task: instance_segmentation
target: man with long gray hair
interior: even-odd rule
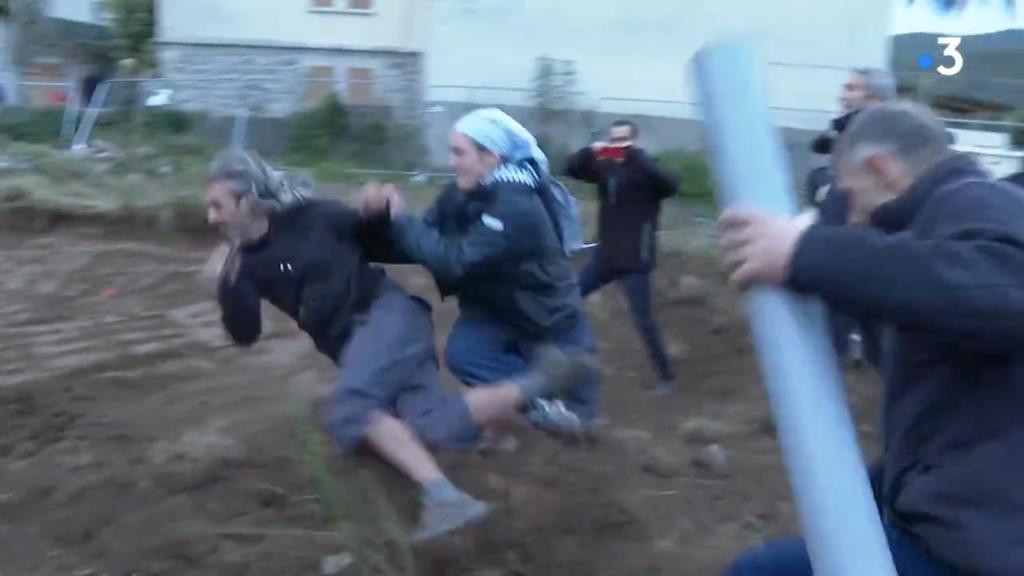
[[[299,183],[266,165],[255,153],[234,150],[219,154],[210,167],[206,192],[208,222],[219,229],[225,241],[207,264],[208,273],[217,279],[217,297],[222,310],[222,320],[229,335],[239,346],[252,346],[261,336],[261,301],[265,299],[289,316],[310,336],[318,349],[341,369],[323,416],[327,430],[345,451],[365,445],[420,486],[423,509],[413,540],[429,539],[482,519],[488,507],[455,487],[442,472],[429,449],[471,448],[483,426],[515,415],[523,406],[576,380],[581,363],[553,350],[543,350],[526,373],[461,395],[442,392],[435,352],[430,304],[408,294],[367,261],[374,255],[374,232],[380,225],[364,222],[356,211],[337,201],[309,198],[310,185]]]
[[[744,286],[756,284],[784,285],[796,291],[819,296],[832,306],[881,320],[892,327],[884,352],[883,452],[879,501],[897,570],[901,576],[1018,576],[1024,573],[1024,393],[1024,193],[992,178],[971,157],[952,151],[944,125],[924,106],[896,101],[865,109],[840,137],[833,160],[841,187],[849,197],[853,227],[811,226],[754,212],[732,212],[722,216],[722,244],[734,269],[732,280]],[[740,559],[727,573],[731,576],[811,576],[811,567],[802,541],[773,543]]]

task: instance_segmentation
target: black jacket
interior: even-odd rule
[[[806,203],[810,206],[815,208],[819,208],[820,204],[825,198],[831,187],[834,179],[829,166],[823,166],[812,169],[808,173],[805,180]]]
[[[583,313],[576,274],[556,235],[554,225],[539,196],[534,173],[525,168],[507,167],[498,171],[493,181],[470,192],[462,192],[453,184],[449,185],[423,217],[403,216],[391,223],[390,234],[393,245],[388,261],[419,263],[431,271],[443,296],[457,295],[461,307],[470,307],[509,327],[521,338],[536,340],[573,327]]]
[[[934,556],[971,576],[1019,576],[1024,573],[1024,195],[1010,186],[995,182],[968,157],[954,154],[926,171],[902,197],[878,208],[871,218],[876,230],[820,226],[811,227],[799,244],[792,263],[791,285],[798,290],[817,293],[835,307],[881,319],[892,327],[884,368],[885,392],[883,419],[884,457],[883,506],[890,521],[917,536]]]
[[[836,139],[850,124],[860,110],[854,110],[833,119],[830,124],[830,129],[826,132],[820,134],[812,140],[811,145],[812,152],[825,155],[831,154]]]
[[[630,148],[624,162],[598,161],[590,147],[586,147],[571,156],[567,164],[566,175],[580,180],[598,185],[600,203],[598,227],[600,246],[597,252],[601,266],[612,272],[636,272],[649,271],[656,265],[656,235],[661,202],[676,193],[678,183],[641,149]]]
[[[335,361],[350,332],[354,316],[367,309],[375,297],[385,276],[383,271],[368,264],[363,246],[365,235],[358,214],[340,202],[325,200],[314,200],[271,217],[269,233],[260,240],[241,249],[241,263],[234,282],[223,276],[218,288],[218,298],[222,311],[222,321],[231,338],[240,345],[247,346],[257,341],[261,334],[261,299],[265,299],[296,321],[299,327],[311,336],[318,350]]]

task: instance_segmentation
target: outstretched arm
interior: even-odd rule
[[[496,266],[536,250],[540,235],[535,229],[537,222],[544,222],[547,216],[539,200],[532,190],[510,190],[499,191],[494,202],[459,238],[448,237],[424,220],[409,216],[398,216],[392,223],[392,235],[398,247],[413,260],[429,269],[440,282],[459,283],[465,276],[486,273]]]
[[[261,314],[261,299],[258,293],[245,274],[241,260],[241,256],[235,248],[226,257],[220,273],[217,288],[217,297],[222,313],[221,318],[226,331],[235,343],[242,346],[250,346],[260,338],[262,329]]]

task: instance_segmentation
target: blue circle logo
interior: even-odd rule
[[[920,54],[917,59],[917,63],[920,69],[925,70],[931,69],[934,63],[932,56],[928,54]]]

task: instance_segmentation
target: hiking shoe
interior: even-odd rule
[[[411,542],[418,543],[439,537],[454,531],[477,523],[483,520],[489,513],[489,507],[484,503],[464,493],[453,499],[424,501],[418,525],[410,535]]]
[[[529,422],[537,428],[554,435],[566,437],[579,437],[583,432],[583,424],[579,416],[566,407],[561,400],[551,400],[537,399],[526,415]]]

